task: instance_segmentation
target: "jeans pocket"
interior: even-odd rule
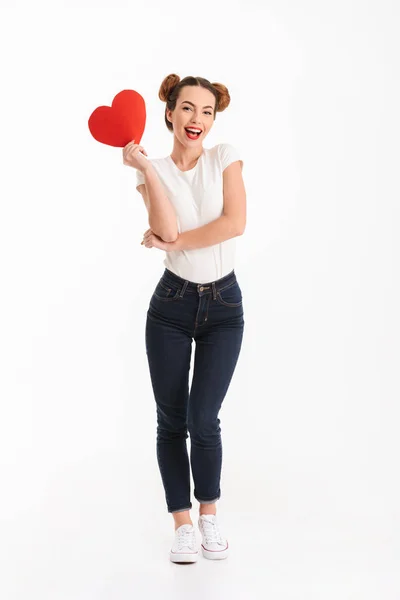
[[[158,300],[166,302],[175,300],[179,298],[179,289],[173,288],[168,284],[161,279],[158,283],[154,291],[153,296]]]
[[[242,306],[242,295],[241,290],[239,285],[236,281],[235,283],[224,289],[217,291],[217,301],[224,306],[230,307],[234,308]]]

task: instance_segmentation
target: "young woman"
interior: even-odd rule
[[[221,497],[220,480],[222,461],[222,447],[219,411],[230,384],[240,352],[244,328],[244,315],[241,290],[234,271],[235,237],[244,233],[246,221],[246,194],[241,171],[243,164],[235,147],[224,142],[211,148],[203,148],[203,142],[212,127],[217,114],[229,106],[230,97],[226,86],[198,77],[187,77],[182,80],[175,73],[164,78],[159,91],[159,98],[166,103],[165,124],[175,137],[171,156],[149,160],[143,147],[131,142],[123,150],[124,163],[137,169],[137,189],[142,194],[149,216],[150,229],[145,232],[142,244],[147,248],[157,248],[165,251],[164,272],[151,297],[146,322],[146,349],[157,413],[157,441],[156,452],[168,510],[173,516],[175,524],[175,537],[169,558],[174,562],[196,562],[198,555],[195,532],[190,515],[190,465],[194,483],[194,497],[200,502],[198,523],[202,538],[202,553],[208,559],[222,559],[228,556],[228,543],[221,533],[216,514],[216,501]],[[192,384],[189,392],[189,375],[193,338],[196,344]],[[189,431],[190,437],[190,464],[186,442]]]

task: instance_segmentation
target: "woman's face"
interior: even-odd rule
[[[174,134],[183,145],[188,147],[193,145],[197,145],[201,146],[203,140],[210,130],[214,121],[215,96],[208,90],[199,86],[185,86],[180,91],[175,110],[171,111],[167,110],[167,118],[173,125]],[[186,128],[202,129],[200,135],[195,138],[187,135]]]

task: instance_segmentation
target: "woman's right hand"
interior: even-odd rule
[[[147,153],[143,146],[136,144],[134,139],[123,148],[123,164],[129,166],[130,166],[143,172],[148,168],[150,163],[148,159],[144,158],[140,151],[147,157]]]

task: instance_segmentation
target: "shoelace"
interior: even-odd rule
[[[179,550],[185,547],[190,547],[188,548],[194,549],[195,545],[195,538],[194,531],[189,529],[182,529],[184,530],[179,530],[178,533],[178,539],[177,541]]]
[[[217,523],[204,520],[202,520],[202,524],[206,543],[217,543],[222,544],[224,543],[220,532],[218,528]]]

